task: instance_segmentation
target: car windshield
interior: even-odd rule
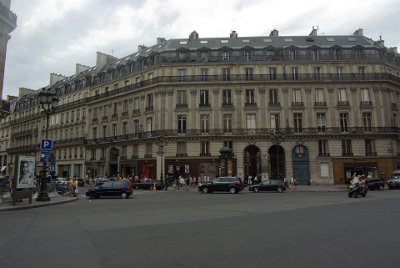
[[[270,180],[262,180],[262,182],[261,183],[265,185],[266,184],[270,184]]]
[[[400,174],[393,174],[391,178],[392,179],[396,179],[394,180],[400,179]]]

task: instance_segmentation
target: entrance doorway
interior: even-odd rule
[[[293,148],[293,153],[292,157],[293,163],[293,175],[295,179],[296,177],[297,182],[302,185],[309,185],[310,183],[309,162],[309,156],[308,149],[303,145],[298,145]]]
[[[270,159],[270,177],[274,179],[282,179],[286,177],[285,160],[285,153],[283,147],[278,144],[275,144],[269,148],[268,152]]]
[[[244,151],[244,180],[248,180],[248,179],[250,175],[253,179],[254,178],[261,174],[261,154],[260,150],[257,146],[253,145],[249,145],[251,146],[246,147]]]

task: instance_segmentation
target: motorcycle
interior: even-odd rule
[[[350,198],[352,197],[357,198],[360,194],[363,197],[367,196],[368,188],[365,184],[364,187],[361,187],[359,183],[355,183],[350,185],[348,191],[348,197]]]

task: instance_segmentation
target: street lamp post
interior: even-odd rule
[[[43,90],[38,93],[38,101],[46,116],[46,125],[45,136],[46,140],[48,139],[49,123],[50,114],[54,113],[54,111],[58,105],[59,98],[53,93],[48,90]],[[48,195],[47,182],[47,174],[48,170],[47,165],[47,161],[44,159],[40,173],[40,189],[36,201],[51,201]]]
[[[160,136],[157,140],[156,142],[159,147],[159,150],[158,154],[160,155],[161,165],[161,175],[160,173],[161,179],[161,183],[165,182],[164,181],[164,148],[167,144],[167,140],[165,136]]]

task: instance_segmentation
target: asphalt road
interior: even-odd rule
[[[89,200],[83,197],[77,202],[28,210],[0,212],[0,267],[152,267],[381,267],[399,267],[400,237],[400,191],[369,191],[367,198],[349,199],[345,192],[318,192],[256,193],[245,192],[238,194],[202,194],[195,192],[165,192],[143,191],[126,200],[116,199]]]

